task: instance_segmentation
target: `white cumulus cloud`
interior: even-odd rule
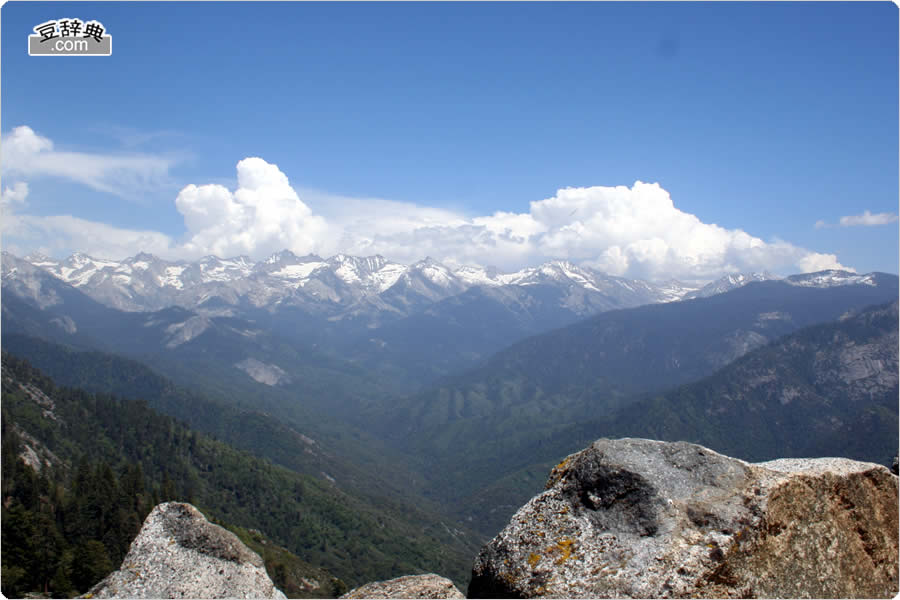
[[[741,271],[806,269],[815,262],[837,269],[842,266],[834,257],[830,263],[820,255],[779,240],[767,242],[740,229],[729,229],[703,222],[696,216],[677,209],[667,191],[658,184],[637,181],[633,186],[566,188],[560,190],[551,198],[530,203],[530,212],[514,216],[502,214],[502,222],[517,224],[509,227],[527,249],[523,254],[548,258],[563,258],[589,265],[612,274],[658,280],[672,277],[695,281],[712,279],[724,273]],[[481,224],[490,225],[490,218],[478,220]],[[800,260],[815,255],[817,260]]]
[[[810,252],[800,257],[796,260],[796,264],[800,268],[800,272],[814,272],[835,269],[856,272],[854,268],[841,265],[834,254],[826,254]]]
[[[288,248],[299,255],[318,251],[327,243],[327,226],[324,218],[312,214],[308,206],[302,202],[285,175],[276,166],[256,157],[242,159],[237,165],[238,186],[233,192],[218,184],[188,185],[178,195],[175,202],[178,211],[183,215],[188,234],[182,247],[185,255],[196,256],[207,254],[230,256],[244,254],[258,256]]]

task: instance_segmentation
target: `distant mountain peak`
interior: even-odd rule
[[[720,278],[709,283],[698,289],[687,293],[683,299],[690,299],[703,297],[707,297],[726,292],[743,286],[753,282],[780,279],[766,270],[761,272],[737,273],[727,274]]]

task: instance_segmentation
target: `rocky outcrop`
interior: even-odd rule
[[[884,466],[834,458],[781,460],[752,464],[721,455],[699,445],[635,439],[602,440],[567,458],[552,471],[546,489],[518,511],[504,530],[482,549],[475,562],[468,597],[819,597],[894,597],[898,592],[898,478]]]
[[[460,599],[465,597],[449,579],[433,574],[405,576],[385,581],[368,583],[345,594],[339,598],[346,599],[383,598],[414,599]]]
[[[262,559],[247,547],[232,533],[210,522],[195,508],[189,504],[170,502],[156,506],[145,521],[139,534],[133,542],[120,568],[95,586],[85,597],[102,598],[285,598],[284,594],[275,587],[266,572]]]

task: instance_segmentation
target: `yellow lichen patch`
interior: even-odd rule
[[[569,559],[572,555],[572,547],[574,543],[574,540],[566,538],[567,539],[560,540],[557,545],[560,549],[562,554],[560,558],[557,562],[559,565]]]
[[[532,568],[535,567],[540,560],[540,556],[538,554],[532,553],[529,555],[528,562],[529,564]]]
[[[571,457],[567,457],[552,469],[545,486],[547,490],[552,487],[564,474],[571,461]]]
[[[545,551],[546,554],[550,555],[558,553],[560,557],[555,561],[558,566],[573,557],[573,550],[574,540],[567,538],[563,538],[554,545],[549,547]]]

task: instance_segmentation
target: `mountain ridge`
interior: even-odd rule
[[[362,257],[340,254],[325,258],[312,254],[299,257],[289,250],[283,250],[256,262],[245,256],[222,258],[210,255],[194,261],[168,261],[143,252],[121,260],[99,259],[77,252],[64,259],[55,259],[36,253],[26,256],[24,260],[79,288],[83,288],[103,302],[125,310],[151,310],[169,304],[200,304],[185,294],[186,290],[199,287],[209,293],[215,284],[231,284],[243,280],[256,283],[265,278],[267,287],[284,292],[284,288],[304,288],[330,273],[342,284],[356,288],[349,295],[351,300],[384,293],[403,277],[418,273],[430,283],[460,291],[476,286],[530,285],[552,282],[610,295],[635,294],[642,303],[672,301],[699,293],[700,287],[674,281],[656,284],[642,280],[613,276],[560,259],[549,260],[539,265],[504,274],[492,267],[461,266],[450,268],[429,257],[408,265],[392,262],[379,255]],[[345,288],[342,294],[328,294],[327,299],[347,304],[348,298]],[[736,276],[748,280],[774,277],[769,274],[752,273]],[[264,304],[269,298],[265,294],[253,297],[251,301]],[[324,297],[321,290],[313,289],[309,294]],[[281,301],[286,296],[275,294]]]

